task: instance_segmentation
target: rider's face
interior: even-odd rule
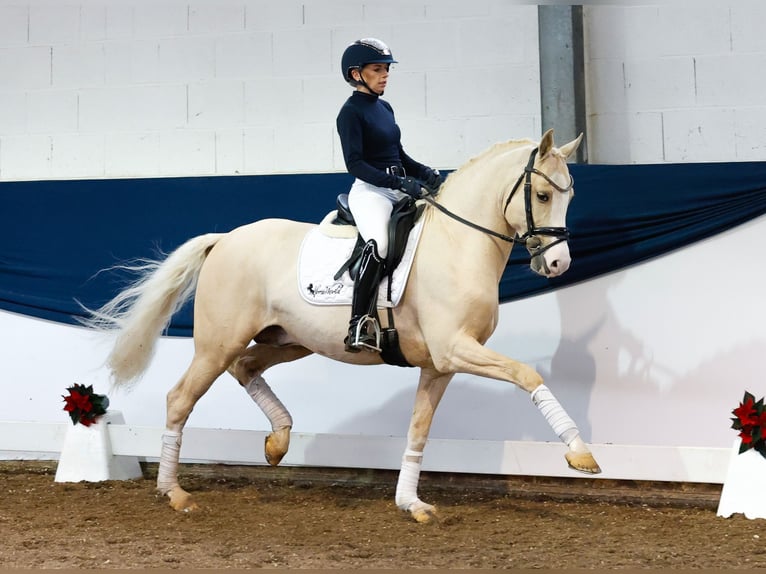
[[[387,84],[390,66],[390,63],[374,63],[365,65],[361,70],[361,78],[369,88],[368,90],[364,85],[358,86],[358,89],[369,93],[370,89],[379,95],[383,93]]]

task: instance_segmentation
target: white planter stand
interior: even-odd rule
[[[740,439],[736,439],[732,449],[728,470],[721,494],[717,515],[728,518],[735,513],[742,513],[749,519],[766,518],[766,458],[756,451],[751,449],[739,455]]]
[[[120,411],[107,411],[97,422],[89,427],[79,424],[68,427],[59,459],[54,482],[78,482],[82,481],[95,482],[110,480],[124,480],[142,477],[142,472],[137,457],[113,455],[111,445],[108,424],[124,424],[124,417]]]

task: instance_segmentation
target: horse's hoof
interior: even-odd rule
[[[424,503],[421,503],[417,505],[413,505],[409,510],[411,516],[417,523],[428,523],[432,521],[438,521],[439,516],[435,507]]]
[[[291,427],[288,426],[272,432],[266,437],[265,442],[264,449],[266,461],[273,466],[277,466],[289,449],[290,435]]]
[[[601,469],[590,452],[581,453],[567,452],[565,456],[566,459],[570,468],[588,474],[598,474],[602,472]]]
[[[199,507],[193,499],[191,495],[179,488],[178,488],[168,493],[170,500],[169,505],[175,510],[179,512],[184,512],[186,513],[195,511],[199,509]]]

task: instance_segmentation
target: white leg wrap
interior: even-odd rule
[[[397,484],[395,498],[395,502],[398,508],[402,510],[407,511],[413,503],[418,502],[417,490],[422,462],[422,452],[417,452],[410,450],[406,450],[403,456],[401,468]],[[414,457],[420,459],[416,461],[407,460]]]
[[[288,411],[276,396],[263,378],[259,376],[253,379],[244,387],[251,397],[268,418],[272,426],[272,430],[278,430],[285,427],[292,427],[293,421]]]
[[[162,436],[162,445],[157,478],[157,488],[163,496],[178,485],[177,478],[177,474],[182,438],[182,433],[166,430]]]
[[[541,412],[553,430],[565,444],[570,445],[573,441],[579,437],[579,430],[574,422],[565,411],[548,387],[544,385],[540,385],[531,394],[531,399]]]

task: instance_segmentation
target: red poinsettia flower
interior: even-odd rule
[[[743,444],[748,445],[750,445],[753,441],[752,434],[751,436],[751,431],[747,429],[743,429],[739,434],[739,436]]]
[[[739,420],[742,425],[746,425],[753,424],[757,416],[757,412],[755,408],[754,398],[746,396],[741,405],[732,412]]]
[[[76,384],[66,390],[70,392],[68,396],[63,396],[65,405],[63,410],[68,412],[73,424],[81,423],[85,426],[89,426],[97,421],[100,416],[106,413],[109,404],[109,400],[105,395],[101,395],[94,393],[92,385],[87,386]]]
[[[754,449],[766,458],[766,409],[763,398],[757,401],[751,393],[746,391],[740,405],[731,412],[736,417],[731,419],[732,423],[731,427],[739,432],[740,443],[739,454],[743,453],[750,449]]]
[[[92,408],[91,400],[89,395],[82,394],[75,390],[72,390],[69,396],[64,397],[66,404],[64,410],[68,412],[72,412],[79,409],[84,412],[89,412]]]

